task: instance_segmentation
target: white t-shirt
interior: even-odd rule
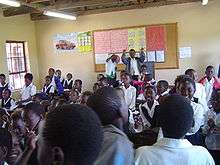
[[[136,98],[136,88],[131,85],[126,89],[123,85],[122,88],[124,92],[125,97],[125,101],[131,111],[135,110]]]
[[[130,70],[132,75],[140,75],[140,73],[138,67],[137,61],[134,57],[133,60],[131,57],[130,66]]]
[[[184,139],[180,139],[162,138],[157,141],[153,146],[148,146],[142,147],[136,150],[135,161],[135,165],[215,165],[215,163],[212,157],[209,153],[204,147],[198,146],[193,146],[188,140]]]
[[[106,75],[109,76],[114,76],[116,71],[115,69],[117,64],[114,62],[112,62],[111,58],[108,62],[107,61],[105,66],[106,68]]]
[[[23,100],[27,100],[28,99],[36,94],[36,87],[37,86],[33,85],[33,83],[32,83],[28,86],[25,85],[21,91],[21,98],[22,102]]]

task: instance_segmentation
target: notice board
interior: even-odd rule
[[[109,29],[99,30],[93,31],[93,52],[95,64],[95,72],[105,72],[105,62],[107,58],[114,54],[121,56],[124,49],[128,51],[131,49],[135,49],[138,55],[140,49],[143,48],[146,50],[146,58],[145,62],[155,62],[155,69],[175,69],[179,68],[178,53],[178,40],[177,23],[170,23],[166,24],[146,25],[141,26],[127,27],[113,29]],[[121,62],[120,62],[117,67],[119,71],[125,69],[125,65]]]

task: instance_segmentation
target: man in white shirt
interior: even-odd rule
[[[33,97],[36,93],[36,87],[33,83],[32,80],[33,82],[33,75],[31,73],[27,73],[25,76],[25,85],[21,91],[21,100],[23,103],[31,101],[32,95]]]
[[[172,165],[213,165],[215,164],[213,159],[209,153],[206,149],[200,146],[194,146],[187,140],[183,138],[193,125],[193,110],[189,102],[185,97],[177,95],[172,95],[167,97],[167,98],[160,106],[160,110],[158,115],[158,119],[159,123],[158,124],[162,129],[163,134],[164,138],[159,139],[153,146],[147,146],[137,149],[135,157],[135,165],[165,165],[163,164]]]

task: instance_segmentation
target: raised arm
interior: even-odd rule
[[[145,53],[141,48],[140,54],[140,58],[139,59],[142,64],[145,60]]]

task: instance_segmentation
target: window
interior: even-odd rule
[[[7,41],[6,44],[7,63],[9,74],[9,82],[13,87],[15,89],[21,89],[24,85],[24,76],[27,72],[27,65],[25,51],[25,42],[17,41]]]

